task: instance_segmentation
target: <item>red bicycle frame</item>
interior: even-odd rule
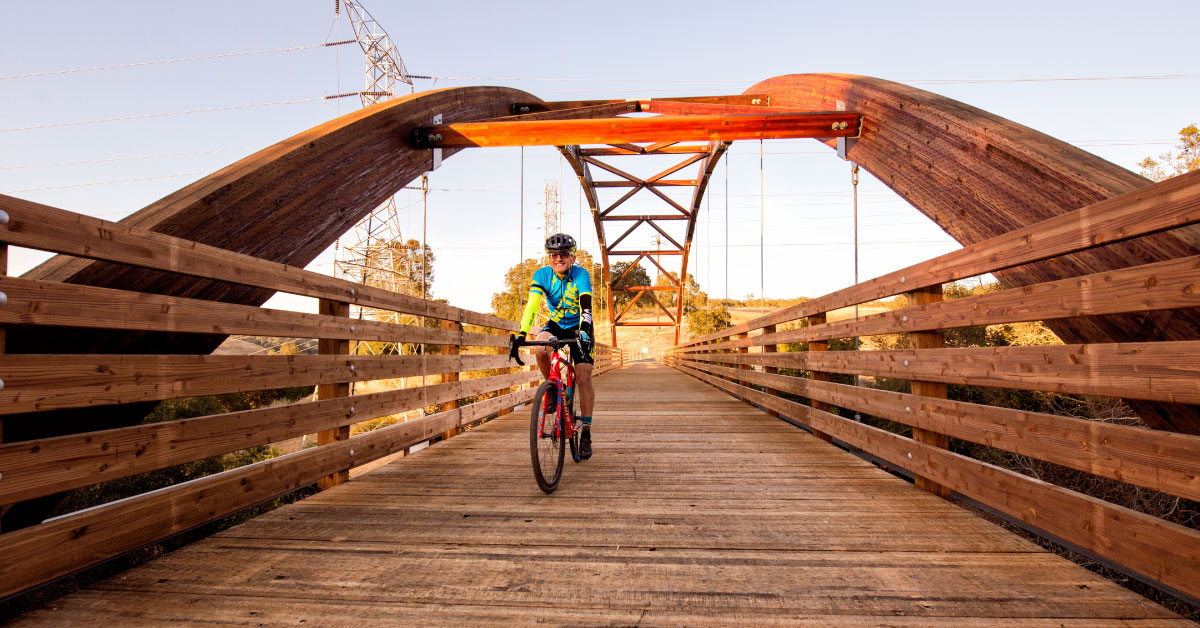
[[[561,356],[561,348],[550,351],[550,373],[547,381],[553,382],[558,393],[557,412],[555,416],[562,417],[563,421],[555,421],[554,430],[559,425],[565,426],[565,434],[552,434],[556,437],[572,438],[574,433],[574,422],[572,416],[563,416],[570,404],[569,396],[573,391],[575,371],[572,363]],[[544,424],[546,416],[543,412],[538,435],[540,437],[546,434]]]

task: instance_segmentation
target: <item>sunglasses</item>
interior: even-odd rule
[[[547,254],[550,259],[566,259],[572,256],[574,254],[567,252],[551,252]]]

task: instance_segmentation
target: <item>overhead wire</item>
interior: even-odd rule
[[[331,45],[324,43],[297,46],[228,53],[160,60],[90,67],[1,76],[0,80],[23,79],[85,72],[109,70],[195,61],[281,52],[301,51]]]
[[[13,132],[112,122],[164,117],[189,114],[243,109],[269,106],[286,105],[305,103],[313,101],[323,100],[327,97],[312,97],[307,98],[249,104],[169,112],[165,112],[80,121],[53,123],[20,127],[13,127],[0,129],[0,133]]]

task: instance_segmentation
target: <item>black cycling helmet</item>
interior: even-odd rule
[[[562,233],[558,233],[547,238],[545,242],[545,248],[547,252],[562,252],[567,251],[571,253],[575,252],[577,244],[573,237]]]

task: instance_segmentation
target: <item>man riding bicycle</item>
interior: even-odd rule
[[[551,264],[534,272],[531,283],[528,302],[522,318],[518,341],[523,341],[529,332],[539,309],[541,298],[545,297],[550,313],[549,321],[537,333],[535,340],[544,341],[554,337],[565,340],[573,340],[578,332],[583,349],[573,344],[569,345],[575,368],[575,386],[580,408],[580,419],[583,425],[580,443],[580,459],[589,459],[592,453],[590,432],[595,395],[592,380],[594,357],[592,310],[592,295],[589,272],[575,264],[576,241],[569,235],[559,233],[546,238],[545,247]],[[537,346],[534,351],[538,366],[544,377],[549,378],[550,358],[547,347]]]

